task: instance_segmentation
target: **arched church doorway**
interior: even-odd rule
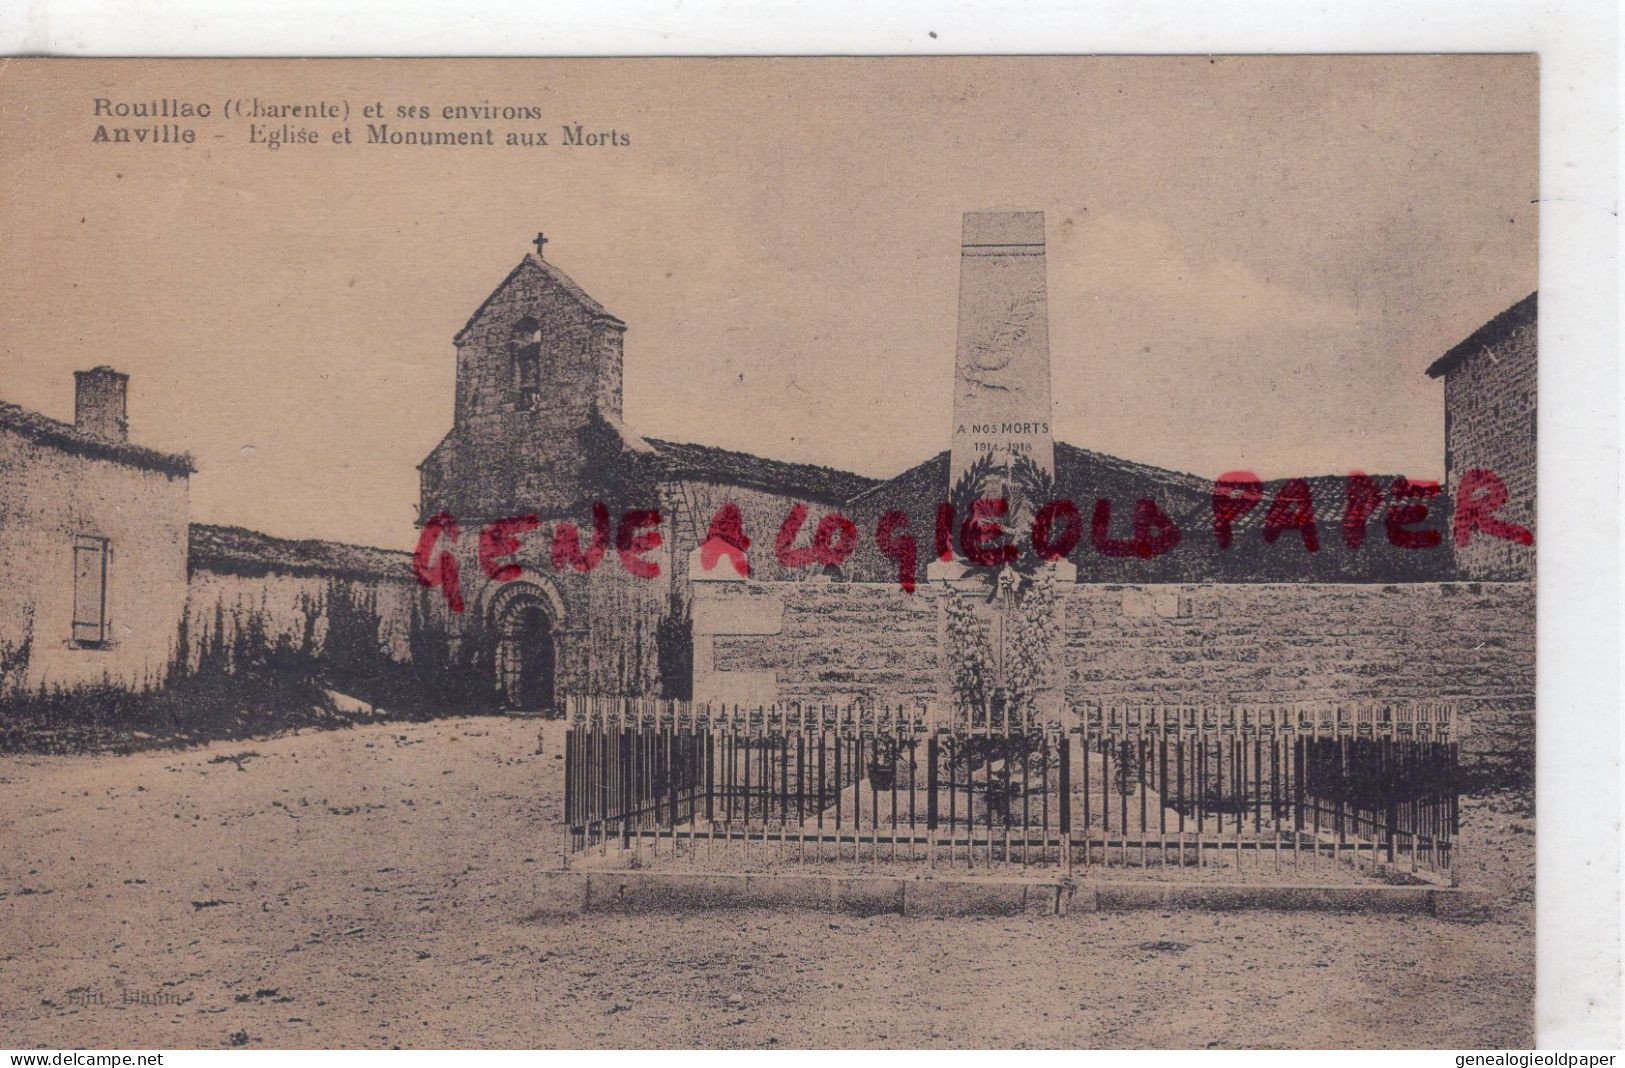
[[[556,656],[553,621],[544,598],[535,593],[517,592],[494,606],[494,623],[497,637],[496,660],[497,683],[505,706],[516,711],[545,713],[553,711],[555,704],[555,664]]]

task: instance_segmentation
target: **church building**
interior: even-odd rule
[[[493,643],[498,686],[511,707],[550,708],[559,693],[578,692],[684,695],[688,679],[687,557],[705,540],[711,519],[727,501],[738,506],[744,529],[768,538],[797,503],[809,507],[809,530],[826,513],[874,485],[875,481],[846,471],[774,460],[719,448],[641,437],[622,421],[622,346],[627,326],[542,255],[545,239],[538,237],[537,251],[522,258],[456,335],[456,391],[452,428],[421,464],[420,524],[451,516],[458,526],[441,534],[437,550],[455,554],[463,610],[456,621],[465,638]],[[481,529],[506,518],[515,543],[493,578],[481,561]],[[762,577],[776,577],[771,555],[754,561]]]

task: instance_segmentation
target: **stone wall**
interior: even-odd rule
[[[1532,747],[1535,652],[1534,588],[1528,583],[1422,583],[1397,585],[1332,584],[1116,586],[1077,586],[1069,602],[1063,672],[1068,699],[1114,702],[1233,703],[1442,702],[1471,714],[1474,726],[1467,746],[1474,751]]]
[[[1070,702],[1147,703],[1204,705],[1369,702],[1442,702],[1472,714],[1471,754],[1499,759],[1531,759],[1534,688],[1534,590],[1528,583],[1425,583],[1394,585],[1288,584],[1075,585],[1064,589],[1063,643],[1053,680]],[[707,581],[694,583],[695,691],[696,700],[842,702],[861,696],[875,702],[940,702],[943,595],[938,585],[909,596],[890,584]]]
[[[692,614],[695,645],[694,700],[751,703],[767,702],[846,703],[859,699],[882,703],[939,703],[939,589],[926,588],[911,596],[894,584],[815,582],[786,583],[694,581]]]
[[[395,660],[408,660],[412,604],[420,598],[417,585],[409,579],[345,578],[315,574],[276,573],[245,575],[194,568],[190,577],[186,609],[189,665],[196,667],[204,645],[217,639],[229,647],[238,631],[252,619],[264,626],[266,638],[273,643],[284,637],[298,648],[309,626],[314,652],[321,653],[328,634],[328,607],[337,582],[343,582],[357,604],[371,605],[380,620],[379,638]]]
[[[0,429],[0,531],[4,532],[5,552],[0,555],[0,655],[29,643],[28,661],[9,682],[30,687],[114,683],[133,687],[161,682],[176,641],[187,588],[188,481],[185,476],[65,451]],[[81,537],[107,538],[109,548],[106,603],[107,641],[97,645],[74,641],[75,540]]]
[[[1500,476],[1507,486],[1508,501],[1497,516],[1536,532],[1536,323],[1531,319],[1460,359],[1445,376],[1447,482],[1451,500],[1455,500],[1462,473],[1473,468],[1488,468]],[[1465,577],[1516,580],[1533,577],[1536,548],[1478,533],[1467,546],[1455,548],[1456,566]]]

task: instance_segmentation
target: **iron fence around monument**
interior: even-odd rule
[[[623,849],[636,855],[739,866],[832,862],[1079,868],[1280,870],[1333,863],[1433,878],[1449,876],[1459,827],[1458,753],[1452,709],[1434,705],[1202,707],[1096,705],[1080,708],[1072,724],[998,722],[969,726],[941,720],[925,708],[809,705],[715,706],[684,702],[589,697],[566,699],[565,852]]]

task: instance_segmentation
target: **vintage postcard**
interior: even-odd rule
[[[0,1005],[0,1046],[24,1048],[795,1047],[1527,1047],[1535,1041],[1534,797],[1539,61],[1530,54],[1366,56],[237,61],[10,60],[0,80]]]

